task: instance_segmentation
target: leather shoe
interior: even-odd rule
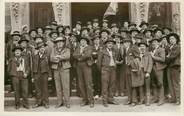
[[[116,105],[118,105],[120,104],[116,101],[109,101],[108,103]]]
[[[90,108],[93,108],[94,107],[94,103],[90,103]]]
[[[164,100],[163,102],[162,100],[158,102],[157,106],[160,106],[164,104]]]
[[[81,102],[80,106],[83,106],[88,105],[88,102],[83,102],[85,101]]]
[[[108,107],[108,104],[107,103],[103,103],[104,108],[105,107]]]
[[[64,104],[58,104],[54,107],[57,108],[58,108],[62,106]]]
[[[34,104],[36,105],[32,106],[32,108],[36,108],[42,105],[40,104]]]
[[[31,108],[27,105],[23,105],[24,108],[29,109]]]
[[[131,103],[132,108],[133,107],[136,106],[136,103]]]
[[[48,106],[50,105],[46,104],[43,106],[47,109],[50,107]]]

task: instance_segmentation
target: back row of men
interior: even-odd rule
[[[30,84],[30,79],[34,82],[36,93],[36,101],[33,108],[35,108],[43,105],[45,108],[49,108],[48,80],[54,78],[57,97],[57,102],[56,109],[64,105],[68,108],[70,108],[70,82],[72,78],[77,77],[77,84],[82,99],[81,106],[89,105],[90,107],[94,107],[94,96],[102,96],[103,105],[107,108],[109,103],[117,105],[119,104],[114,97],[119,95],[128,97],[126,105],[134,106],[144,104],[148,106],[152,103],[157,103],[159,107],[167,101],[180,105],[180,38],[178,34],[172,32],[172,29],[167,27],[161,28],[157,25],[150,25],[143,21],[140,25],[138,30],[136,24],[125,21],[120,29],[116,23],[112,23],[109,29],[108,20],[102,20],[102,26],[100,29],[98,19],[94,19],[93,22],[87,22],[87,26],[83,26],[81,22],[77,21],[76,26],[72,29],[68,26],[58,25],[56,21],[50,22],[52,23],[44,28],[40,27],[32,29],[28,32],[27,27],[23,27],[22,33],[15,31],[11,34],[11,38],[6,45],[6,57],[7,71],[12,80],[14,91],[15,89],[15,108],[20,109],[20,96],[24,97],[23,98],[22,106],[29,109],[28,98],[28,88]]]

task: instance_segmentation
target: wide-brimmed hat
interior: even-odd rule
[[[104,19],[102,20],[103,24],[105,22],[106,23],[110,22],[106,19]]]
[[[137,39],[143,39],[144,37],[144,35],[140,33],[136,34],[134,38]]]
[[[120,32],[124,32],[128,33],[129,32],[127,28],[122,27],[120,30]]]
[[[125,39],[124,38],[122,42],[124,42],[122,43],[128,42],[132,43],[132,40],[130,38],[126,38]]]
[[[160,42],[160,39],[156,38],[154,38],[150,40],[149,43],[152,43],[154,41]]]
[[[154,31],[150,28],[148,28],[144,30],[143,33],[144,34],[148,32],[148,31],[152,33]]]
[[[116,27],[117,27],[117,24],[116,23],[112,23],[111,26],[111,28]]]
[[[79,43],[81,40],[86,40],[88,45],[90,42],[88,38],[86,37],[82,37],[79,39]]]
[[[84,26],[83,26],[81,30],[81,32],[85,30],[87,30],[89,33],[90,29],[88,27]]]
[[[139,26],[140,27],[144,26],[142,25],[147,25],[148,26],[150,24],[144,21],[143,20]]]
[[[23,51],[23,48],[19,45],[15,46],[14,46],[12,50],[12,52],[13,52],[18,49],[21,49],[19,50]]]
[[[18,41],[18,44],[20,44],[24,41],[26,41],[28,44],[29,40],[24,37]]]
[[[10,35],[13,36],[19,36],[20,38],[21,35],[19,31],[15,31]]]
[[[57,21],[53,21],[49,24],[52,25],[58,26],[57,25]]]
[[[130,31],[130,34],[135,31],[139,33],[141,32],[136,28],[132,28]]]
[[[98,38],[100,38],[100,35],[96,34],[95,34],[92,39],[92,41],[93,41]]]
[[[37,34],[35,38],[34,36],[34,42],[37,38],[41,38],[43,41],[44,39],[42,36],[38,35]]]
[[[57,37],[54,41],[54,43],[56,43],[60,41],[61,41],[65,42],[66,40],[67,39],[63,36],[59,37]]]
[[[130,23],[128,26],[128,27],[133,26],[137,27],[136,26],[138,25],[134,23]]]
[[[167,30],[171,31],[173,30],[169,27],[163,27],[162,30],[168,29]]]
[[[168,43],[170,43],[169,39],[172,35],[173,36],[176,38],[177,44],[180,40],[180,38],[178,34],[176,33],[169,33],[171,34],[167,35],[167,39]]]
[[[77,21],[76,24],[82,25],[82,22],[81,21]]]
[[[154,31],[155,34],[156,32],[161,31],[163,34],[163,30],[160,28],[156,28]]]
[[[58,25],[56,30],[60,29],[58,28],[63,28],[64,30],[64,26],[62,25]]]
[[[48,45],[44,42],[39,42],[38,44],[37,42],[36,49],[38,49],[42,47],[42,46],[46,47]]]
[[[105,29],[102,29],[100,32],[100,36],[102,32],[106,32],[109,36],[110,33],[109,30]]]
[[[93,22],[97,22],[98,24],[99,21],[96,17],[94,20],[93,18]]]
[[[117,38],[115,37],[122,39],[122,36],[118,33],[114,34],[111,35],[112,38]]]
[[[146,41],[144,40],[142,40],[139,44],[138,42],[138,46],[142,45],[143,43],[147,48],[148,46],[148,45]]]
[[[52,30],[51,26],[47,25],[48,26],[45,26],[44,30]]]
[[[113,42],[115,45],[115,42],[113,38],[110,37],[103,43],[106,44],[110,42]]]
[[[49,35],[51,38],[52,34],[56,33],[55,34],[59,35],[58,31],[56,30],[52,30],[50,34]]]

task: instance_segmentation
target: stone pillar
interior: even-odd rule
[[[172,4],[172,28],[174,32],[180,35],[181,34],[180,31],[180,3],[174,2]]]
[[[71,4],[69,3],[61,3],[63,2],[55,3],[56,2],[52,3],[53,8],[54,12],[55,20],[59,23],[57,24],[66,25],[71,25]]]
[[[143,21],[146,21],[147,23],[148,19],[148,15],[149,3],[147,2],[132,2],[134,3],[130,3],[130,12],[131,22],[133,22],[137,24],[139,24]]]
[[[10,10],[10,16],[11,22],[10,20],[11,24],[11,34],[13,31],[17,31],[21,32],[22,31],[22,27],[23,25],[27,25],[29,30],[29,3],[21,2],[23,3],[14,2],[10,2],[12,3],[6,4],[9,6]]]

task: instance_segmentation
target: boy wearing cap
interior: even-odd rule
[[[176,33],[172,33],[170,34],[169,34],[167,39],[169,44],[169,51],[166,57],[166,62],[168,66],[167,72],[168,74],[167,73],[168,81],[168,85],[171,96],[171,102],[173,102],[177,105],[181,104],[180,103],[180,76],[181,68],[180,70],[181,63],[180,58],[181,60],[181,51],[179,43],[180,39],[179,41],[179,37]]]
[[[153,51],[152,49],[151,54],[153,61],[153,70],[151,75],[153,76],[152,79],[153,92],[154,96],[153,102],[158,102],[157,106],[158,105],[159,106],[164,104],[164,93],[163,80],[164,70],[166,67],[165,60],[166,52],[165,54],[165,49],[159,46],[159,40],[155,38],[150,41],[152,46],[153,46]]]
[[[147,42],[144,40],[143,40],[137,45],[139,46],[140,54],[141,65],[141,69],[143,73],[144,80],[145,90],[145,97],[147,99],[143,100],[145,101],[145,105],[148,106],[150,105],[151,95],[150,84],[151,86],[150,82],[151,84],[151,79],[150,75],[153,67],[153,61],[151,55],[148,51],[147,46],[148,48]],[[144,98],[140,98],[140,99],[144,99]]]
[[[100,51],[98,58],[98,67],[101,71],[102,91],[102,98],[104,107],[108,107],[108,103],[116,105],[118,105],[118,104],[113,97],[113,93],[115,90],[116,71],[116,57],[117,59],[116,53],[113,47],[115,43],[116,42],[112,39],[110,37],[107,41],[106,39],[105,45],[102,51]]]
[[[89,104],[91,108],[94,107],[93,91],[92,76],[92,69],[91,67],[93,62],[92,61],[92,49],[90,45],[89,47],[89,40],[86,38],[80,38],[80,44],[76,50],[74,52],[73,56],[77,61],[77,70],[79,85],[80,90],[82,98],[81,106],[84,106]]]
[[[80,32],[82,28],[81,24],[82,25],[81,21],[77,21],[75,27],[73,28],[73,32],[77,34],[78,35],[80,35]]]
[[[37,45],[36,49],[38,50],[37,54],[34,54],[33,57],[33,76],[34,74],[33,79],[35,84],[36,94],[36,102],[33,107],[34,108],[38,107],[42,105],[47,109],[49,108],[49,101],[48,96],[49,98],[48,91],[48,78],[51,77],[51,71],[49,65],[50,65],[49,62],[49,55],[46,50],[46,44],[43,42],[39,42]]]
[[[9,61],[8,69],[9,73],[9,75],[10,75],[12,79],[13,85],[15,92],[15,108],[18,109],[19,109],[21,104],[20,103],[20,98],[22,95],[23,101],[23,107],[27,109],[29,109],[28,98],[28,76],[30,73],[30,65],[28,61],[28,60],[25,59],[25,57],[22,57],[22,53],[23,49],[19,46],[17,46],[13,48],[12,51],[14,54],[14,55]],[[22,91],[21,93],[19,92]]]
[[[101,50],[102,50],[102,46],[100,44],[100,37],[99,35],[95,35],[93,39],[92,54],[93,63],[92,68],[92,73],[94,88],[94,93],[95,97],[94,98],[96,99],[100,97],[101,93],[101,75],[100,71],[97,66],[98,55]]]

